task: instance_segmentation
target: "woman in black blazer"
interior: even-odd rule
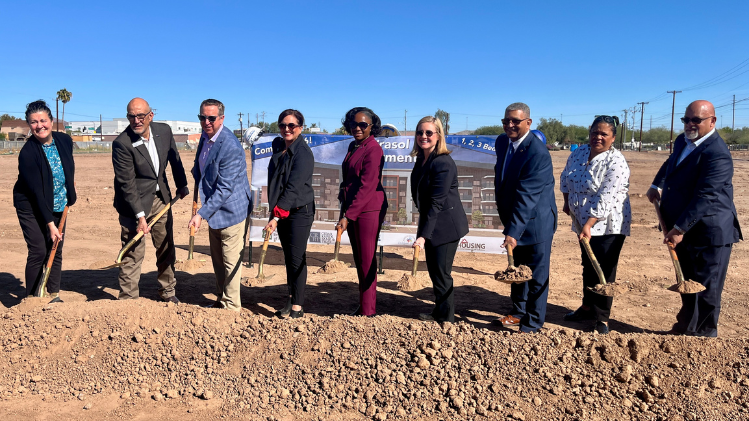
[[[467,218],[461,203],[458,190],[457,167],[447,148],[442,123],[438,118],[428,116],[421,119],[417,125],[415,143],[411,155],[417,158],[410,178],[412,198],[419,212],[419,222],[414,247],[418,246],[424,249],[428,271],[433,284],[435,296],[435,307],[431,314],[420,314],[419,318],[427,321],[454,322],[454,305],[453,282],[451,275],[452,265],[460,239],[468,233]]]
[[[63,244],[63,237],[58,228],[63,211],[66,206],[72,206],[76,200],[74,177],[73,143],[71,137],[64,133],[52,131],[53,121],[51,111],[44,101],[40,100],[28,104],[25,117],[33,135],[22,148],[18,156],[19,176],[13,190],[13,199],[28,251],[25,275],[27,294],[32,295],[38,289],[45,261],[54,241],[60,240],[55,256],[46,288],[48,295],[54,299],[59,297]]]
[[[314,166],[314,155],[301,134],[304,124],[304,117],[298,110],[288,109],[279,114],[278,123],[281,135],[272,142],[273,155],[270,160],[268,170],[268,198],[271,218],[264,229],[271,233],[277,228],[284,255],[289,296],[285,307],[275,313],[279,317],[301,318],[304,314],[302,308],[307,277],[306,250],[315,212],[314,193],[312,186],[312,177]]]

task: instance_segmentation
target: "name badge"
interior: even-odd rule
[[[144,144],[142,140],[140,140],[138,141],[133,143],[132,145],[134,148],[140,146]]]

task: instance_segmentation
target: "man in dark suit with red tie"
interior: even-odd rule
[[[526,265],[533,271],[532,279],[526,283],[512,284],[511,291],[513,309],[510,314],[493,322],[505,326],[519,326],[519,332],[535,332],[544,325],[548,292],[551,245],[557,225],[557,210],[554,193],[555,182],[550,154],[543,141],[530,131],[532,121],[529,107],[523,103],[513,103],[507,107],[502,121],[505,132],[497,138],[495,146],[497,161],[495,168],[495,198],[505,237],[504,246],[512,246],[516,265]]]
[[[153,122],[153,113],[148,103],[141,98],[135,98],[127,105],[127,117],[130,123],[127,129],[116,138],[112,146],[112,160],[115,174],[114,187],[114,206],[119,214],[121,229],[121,240],[123,247],[140,231],[151,235],[153,244],[156,249],[159,289],[161,300],[180,303],[175,294],[174,266],[176,255],[173,234],[173,222],[171,208],[149,230],[147,221],[161,211],[173,199],[166,176],[166,166],[169,162],[177,189],[177,194],[182,198],[189,194],[185,172],[170,126]],[[139,297],[139,283],[142,263],[145,253],[145,242],[142,237],[123,257],[124,264],[119,268],[119,299],[133,299]]]
[[[677,315],[677,322],[668,333],[716,337],[723,285],[726,277],[732,246],[742,238],[733,199],[733,161],[729,150],[715,128],[716,119],[714,107],[709,101],[697,100],[688,106],[682,119],[685,132],[674,141],[674,151],[659,170],[646,196],[652,202],[660,199],[660,208],[667,234],[664,241],[674,245],[685,278],[701,283],[706,287],[705,291],[695,294],[682,294],[682,307]]]

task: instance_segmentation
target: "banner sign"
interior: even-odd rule
[[[462,240],[458,250],[491,253],[505,253],[495,243],[502,240],[501,228],[494,196],[495,136],[463,136],[451,135],[446,137],[447,146],[458,168],[459,193],[470,229],[468,236]],[[405,236],[412,235],[397,228],[400,233],[388,232],[391,228],[399,227],[415,232],[418,221],[418,212],[411,199],[410,177],[416,158],[410,155],[414,145],[414,138],[410,136],[376,138],[384,153],[383,187],[389,205],[380,241],[382,245],[395,246],[410,246]],[[353,139],[350,135],[308,134],[302,136],[313,152],[315,165],[312,182],[315,196],[315,228],[330,226],[330,231],[320,230],[317,234],[321,239],[334,234],[333,225],[338,221],[340,210],[338,195],[341,178],[341,164]],[[269,219],[270,212],[267,201],[267,170],[272,151],[272,141],[278,135],[264,135],[256,140],[251,147],[252,166],[253,216],[254,225],[265,225]],[[251,236],[253,241],[262,241],[261,234]],[[316,238],[311,234],[309,243],[317,243]]]

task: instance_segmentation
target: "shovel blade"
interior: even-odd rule
[[[124,263],[125,262],[120,262],[118,263],[114,263],[110,265],[100,268],[96,269],[99,270],[106,270],[119,267],[123,265]]]

